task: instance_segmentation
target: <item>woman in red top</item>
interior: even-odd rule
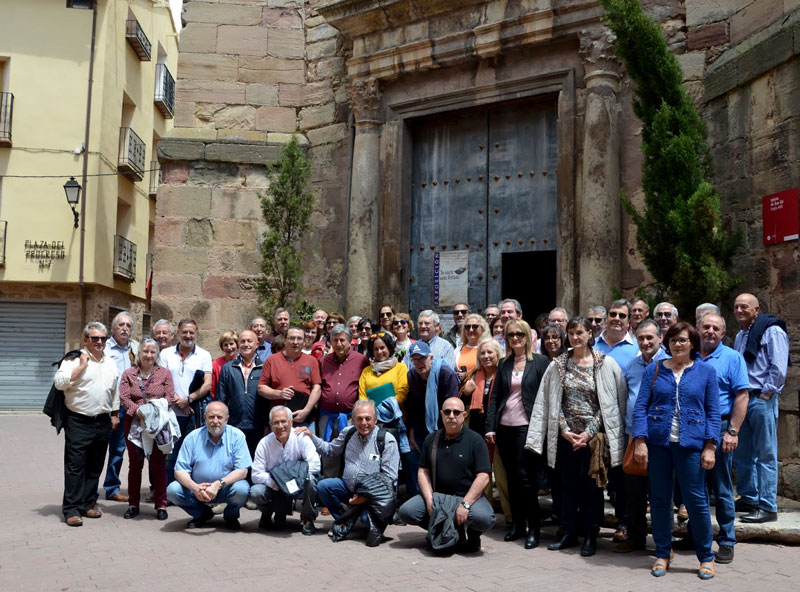
[[[235,359],[238,353],[238,335],[236,331],[226,331],[220,336],[219,343],[220,348],[224,355],[217,358],[212,361],[212,379],[211,396],[216,399],[216,393],[217,385],[222,368],[225,364]]]
[[[120,401],[126,412],[125,421],[125,435],[129,461],[128,483],[129,491],[129,507],[124,515],[124,519],[131,519],[139,514],[141,475],[144,462],[144,450],[127,439],[134,416],[143,421],[143,416],[139,408],[144,404],[159,398],[165,398],[170,406],[174,404],[176,399],[172,377],[170,371],[155,365],[159,352],[158,343],[153,339],[148,337],[141,340],[136,364],[124,372],[120,380]],[[154,497],[157,519],[164,520],[168,517],[166,509],[167,505],[166,491],[167,485],[166,456],[155,446],[149,458],[151,478],[154,488]]]

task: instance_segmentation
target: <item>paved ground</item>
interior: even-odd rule
[[[622,556],[611,553],[610,531],[605,531],[596,556],[583,560],[575,549],[561,553],[539,548],[527,552],[520,544],[502,542],[503,527],[496,527],[485,539],[481,555],[436,557],[423,549],[424,531],[410,527],[391,527],[386,531],[391,540],[376,549],[367,549],[359,539],[334,544],[323,534],[331,520],[319,520],[320,533],[306,538],[297,532],[265,533],[257,529],[258,513],[244,510],[241,533],[231,533],[219,528],[184,531],[187,516],[177,508],[170,508],[170,519],[157,523],[152,508],[144,508],[140,518],[129,521],[121,519],[127,505],[100,501],[105,514],[100,520],[86,520],[82,528],[66,528],[61,515],[63,436],[56,437],[44,416],[0,416],[0,444],[4,454],[0,469],[0,590],[82,591],[87,590],[218,590],[291,589],[294,585],[306,590],[463,590],[492,591],[577,589],[597,591],[696,590],[796,591],[800,568],[798,548],[776,544],[741,543],[736,548],[735,563],[719,567],[716,579],[702,583],[696,576],[697,562],[692,553],[679,553],[668,576],[658,579],[649,576],[650,557],[643,553]],[[553,541],[553,532],[543,534],[543,543]]]

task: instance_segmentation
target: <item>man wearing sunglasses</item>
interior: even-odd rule
[[[658,324],[662,332],[662,336],[666,334],[667,330],[678,322],[678,309],[672,304],[668,302],[661,302],[655,307],[653,317]]]
[[[464,324],[466,318],[470,311],[469,305],[465,303],[457,303],[453,309],[453,314],[454,324],[447,333],[445,337],[456,350],[461,344],[461,330]]]
[[[592,334],[593,338],[597,340],[606,328],[607,312],[605,307],[599,305],[591,308],[587,311],[586,318],[591,322]]]
[[[109,436],[109,430],[119,426],[119,395],[117,390],[118,374],[116,363],[104,352],[108,334],[105,326],[98,322],[91,322],[84,328],[83,337],[84,346],[79,357],[64,360],[55,375],[54,384],[56,388],[63,391],[67,411],[64,424],[65,438],[65,484],[62,509],[67,525],[77,527],[83,524],[82,516],[89,518],[101,518],[102,512],[95,506],[99,477],[102,473]]]
[[[429,530],[429,540],[435,549],[451,547],[453,542],[466,552],[478,552],[481,547],[481,534],[491,529],[495,521],[494,511],[483,493],[490,479],[491,469],[487,446],[476,432],[464,427],[466,415],[464,404],[458,397],[449,397],[442,403],[441,416],[444,428],[428,435],[424,442],[418,475],[420,493],[406,502],[399,510],[400,517],[408,524],[417,525],[428,530],[431,524],[437,525],[442,518],[452,521],[455,532],[450,545],[437,546],[434,529]],[[448,529],[446,525],[441,531],[446,534]]]
[[[594,349],[612,357],[622,369],[627,368],[631,361],[638,356],[639,349],[634,339],[629,332],[629,323],[631,314],[631,306],[628,300],[624,299],[614,300],[610,306],[607,314],[606,329],[596,338]]]

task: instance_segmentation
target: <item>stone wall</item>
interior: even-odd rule
[[[315,2],[287,0],[231,0],[223,2],[185,1],[177,81],[175,130],[158,145],[165,176],[157,200],[155,242],[153,318],[193,316],[200,325],[201,344],[216,352],[218,335],[226,329],[242,329],[258,311],[254,284],[260,272],[258,247],[263,229],[259,198],[269,186],[265,166],[276,162],[281,148],[296,132],[315,165],[311,188],[317,196],[311,230],[303,244],[306,298],[319,306],[340,310],[346,245],[346,213],[350,150],[349,109],[342,80],[344,48],[336,30],[323,22],[314,9]]]

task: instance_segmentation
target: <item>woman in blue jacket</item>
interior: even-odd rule
[[[710,579],[715,575],[709,502],[705,484],[706,472],[714,467],[720,425],[719,398],[716,373],[711,365],[695,363],[700,347],[699,335],[693,326],[683,321],[669,328],[662,341],[673,358],[652,363],[645,370],[634,410],[633,427],[636,460],[648,464],[653,535],[656,545],[656,561],[650,573],[657,577],[665,575],[669,567],[671,550],[673,507],[672,503],[673,475],[677,478],[692,525],[696,554],[701,564],[697,575],[702,579]]]

